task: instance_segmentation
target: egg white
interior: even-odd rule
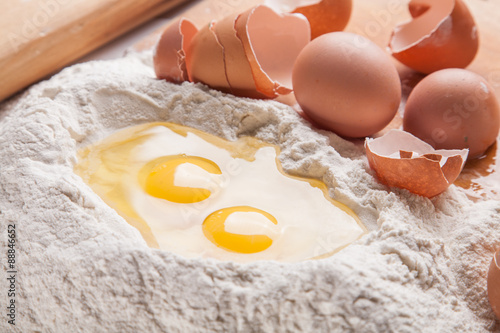
[[[79,153],[79,162],[74,169],[103,199],[129,222],[139,230],[149,245],[190,258],[198,257],[247,262],[258,260],[273,260],[293,262],[331,254],[358,239],[366,230],[354,213],[344,206],[330,199],[323,184],[323,188],[310,180],[286,175],[282,170],[277,159],[277,148],[254,139],[244,138],[232,143],[187,127],[166,123],[154,123],[136,126],[118,132]],[[251,210],[238,210],[227,216],[223,224],[224,236],[234,240],[231,234],[244,235],[263,235],[272,240],[271,245],[260,252],[252,253],[239,253],[223,247],[204,230],[203,223],[213,213],[227,208],[245,206]],[[210,196],[204,200],[192,203],[171,202],[147,190],[144,179],[154,171],[154,188],[164,190],[173,190],[177,187],[200,188],[210,190]],[[201,165],[194,165],[200,157],[207,163],[215,163],[221,171],[219,175],[216,167],[205,170]],[[174,163],[158,165],[155,161],[170,161],[172,156],[178,159],[179,155],[197,157],[193,159],[181,159]],[[173,171],[174,176],[167,181],[160,172]],[[255,246],[238,243],[236,247]],[[246,252],[253,252],[263,249],[258,247]]]
[[[299,261],[334,251],[358,239],[365,232],[355,218],[325,199],[323,191],[310,185],[309,183],[286,176],[277,169],[276,149],[269,146],[260,148],[255,155],[255,161],[232,157],[230,152],[204,140],[195,134],[188,132],[187,136],[182,136],[163,126],[156,126],[144,132],[149,137],[146,141],[138,145],[131,151],[130,162],[137,167],[129,170],[130,178],[126,177],[127,183],[123,185],[127,192],[128,201],[139,216],[145,220],[150,227],[161,249],[171,251],[187,257],[206,257],[243,262],[259,260]],[[139,167],[159,157],[181,154],[206,158],[216,163],[222,171],[222,175],[214,175],[192,164],[184,164],[178,167],[175,176],[175,185],[180,186],[200,187],[211,190],[211,196],[203,201],[191,204],[179,204],[148,195],[139,184],[138,177],[134,177],[139,171]],[[253,213],[232,213],[225,224],[226,231],[247,235],[264,233],[273,240],[272,246],[262,252],[251,254],[234,253],[216,246],[204,236],[201,226],[206,217],[215,211],[224,208],[244,205],[249,206],[268,212],[278,220],[278,225],[274,225],[261,215],[260,220],[253,212],[255,224],[250,222],[248,217]]]

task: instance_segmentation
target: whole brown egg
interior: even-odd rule
[[[479,75],[470,71],[462,69],[445,69],[433,73],[423,79],[412,91],[407,101],[403,118],[403,128],[414,135],[430,144],[436,149],[469,149],[469,158],[479,157],[496,141],[500,127],[500,108],[493,89],[487,81]]]
[[[330,130],[342,136],[352,138],[369,136],[383,129],[394,117],[398,109],[401,98],[401,83],[396,69],[390,57],[374,43],[363,37],[355,34],[343,32],[333,32],[321,36],[315,39],[304,48],[299,55],[294,65],[292,76],[293,89],[298,103],[306,114],[310,118],[320,126]]]

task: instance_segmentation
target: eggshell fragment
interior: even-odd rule
[[[426,197],[433,197],[443,192],[453,183],[460,173],[467,158],[468,150],[436,150],[431,146],[409,133],[398,130],[391,130],[382,137],[374,139],[366,139],[365,143],[366,153],[370,166],[375,172],[379,180],[387,185],[406,189],[411,192]]]
[[[290,12],[303,14],[309,21],[311,28],[311,40],[323,34],[336,31],[342,31],[347,24],[350,18],[352,10],[352,0],[267,0],[265,4],[280,12]]]
[[[409,4],[409,10],[414,20],[398,26],[394,29],[389,46],[394,57],[404,64],[420,72],[429,73],[446,68],[464,68],[472,62],[478,50],[479,42],[476,24],[466,5],[460,0],[442,0],[438,1],[424,0],[412,0]]]
[[[497,251],[494,256],[491,262],[488,275],[487,284],[487,288],[489,301],[492,308],[496,316],[500,319],[500,265],[499,267],[500,259],[500,251]]]
[[[268,97],[273,98],[279,95],[289,94],[292,90],[292,69],[299,52],[310,42],[310,27],[308,22],[302,15],[288,14],[279,14],[266,6],[257,6],[246,11],[237,18],[235,28],[237,35],[242,42],[253,76],[258,91]]]
[[[255,98],[269,98],[257,90],[257,86],[252,73],[252,69],[246,55],[244,46],[236,34],[234,26],[239,16],[229,16],[215,24],[215,30],[219,40],[224,49],[224,57],[226,76],[231,91],[234,95]]]
[[[177,83],[188,80],[188,76],[185,63],[185,57],[186,51],[191,41],[198,30],[194,24],[189,19],[181,18],[166,28],[162,34],[155,48],[153,59],[156,76],[160,79],[165,79],[168,81]]]
[[[231,92],[229,84],[227,80],[224,59],[224,51],[215,33],[215,27],[216,21],[212,21],[197,33],[192,40],[186,54],[186,66],[189,76],[190,82],[200,82],[206,84],[212,88],[226,92]]]
[[[293,14],[279,14],[266,6],[256,6],[241,14],[229,16],[218,22],[214,21],[209,25],[199,31],[193,39],[187,53],[186,62],[190,80],[194,82],[201,82],[213,88],[240,96],[256,98],[274,98],[280,95],[289,94],[292,90],[292,69],[296,58],[302,49],[310,40],[310,29],[308,21],[301,15]]]

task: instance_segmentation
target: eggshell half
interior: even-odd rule
[[[185,57],[186,51],[198,29],[196,27],[191,21],[185,18],[181,18],[166,28],[162,34],[158,42],[154,51],[153,59],[156,76],[160,79],[164,79],[168,81],[177,83],[188,80],[188,76],[185,63]]]
[[[394,29],[389,46],[393,56],[404,64],[420,72],[429,73],[446,68],[464,68],[470,64],[476,55],[479,45],[479,41],[476,24],[469,10],[461,0],[441,0],[437,1],[427,0],[412,0],[409,4],[409,10],[414,20],[398,26]]]
[[[369,164],[381,182],[387,185],[406,189],[411,192],[426,197],[433,197],[443,192],[453,183],[460,173],[467,158],[468,150],[436,150],[431,146],[409,133],[398,130],[391,130],[382,137],[374,139],[366,139],[365,144],[366,152]]]
[[[342,31],[346,26],[350,18],[352,10],[352,0],[268,0],[264,3],[279,12],[290,12],[303,14],[309,21],[311,28],[311,40],[323,34],[336,31]]]
[[[224,51],[215,33],[215,27],[216,21],[212,21],[198,32],[194,37],[186,53],[186,66],[190,81],[204,83],[212,88],[226,92],[231,92],[229,84],[226,75],[224,59]]]
[[[497,251],[492,259],[488,274],[487,285],[488,296],[490,304],[496,316],[500,319],[500,265],[499,267],[500,259],[500,251]]]
[[[215,31],[219,41],[224,50],[224,58],[226,75],[232,94],[240,96],[255,98],[268,98],[268,96],[259,92],[254,78],[250,64],[247,58],[243,44],[236,34],[235,26],[236,20],[240,17],[238,16],[229,16],[218,22],[215,26]]]
[[[293,14],[279,14],[266,6],[256,6],[241,14],[229,16],[218,22],[214,21],[199,31],[194,37],[186,54],[186,64],[189,75],[189,79],[193,82],[201,82],[215,89],[245,97],[258,98],[272,98],[292,92],[292,71],[293,65],[302,48],[310,42],[310,29],[308,21],[303,15]]]
[[[342,31],[346,26],[350,19],[352,8],[352,0],[323,0],[314,5],[299,7],[292,12],[303,14],[309,20],[311,27],[311,40],[323,34],[336,31]]]
[[[246,11],[237,18],[235,28],[238,37],[242,42],[256,85],[257,91],[271,98],[292,92],[292,69],[299,52],[310,42],[310,27],[308,22],[302,15],[288,14],[279,14],[266,6],[257,6]]]

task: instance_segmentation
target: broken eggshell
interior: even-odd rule
[[[213,88],[232,93],[239,96],[258,98],[274,98],[280,95],[289,94],[292,90],[291,75],[294,62],[300,51],[310,40],[310,29],[308,21],[301,15],[293,14],[279,14],[266,6],[256,6],[241,14],[225,18],[219,22],[214,21],[209,25],[199,31],[194,37],[186,55],[186,63],[190,81],[203,83]]]
[[[212,21],[198,32],[194,37],[186,53],[186,66],[189,76],[189,81],[194,82],[200,82],[205,84],[214,89],[220,90],[224,92],[231,92],[225,71],[224,56],[224,50],[215,33],[215,27],[216,21]]]
[[[500,269],[499,265],[500,261],[500,250],[495,253],[495,254],[491,262],[488,275],[487,284],[487,288],[489,301],[492,308],[496,316],[500,319]]]
[[[470,64],[476,55],[479,46],[479,42],[476,24],[469,10],[461,0],[442,0],[438,1],[424,0],[412,0],[409,4],[409,10],[414,20],[397,26],[392,33],[389,49],[394,57],[404,64],[413,69],[427,74],[445,68],[464,68]]]
[[[460,173],[467,158],[468,150],[436,150],[428,144],[409,133],[399,130],[391,130],[382,137],[374,139],[366,139],[365,144],[366,152],[370,167],[374,170],[379,180],[387,185],[406,189],[411,192],[426,197],[433,197],[443,192],[453,183]]]
[[[178,83],[188,80],[188,76],[185,63],[185,56],[186,50],[195,34],[196,34],[198,30],[194,24],[189,19],[181,18],[166,28],[162,34],[155,48],[153,58],[154,68],[156,75],[159,79],[164,79],[171,82]]]
[[[216,34],[221,45],[224,45],[224,50],[230,50],[230,52],[224,52],[223,57],[225,68],[226,78],[231,91],[234,95],[243,96],[254,98],[268,98],[268,96],[261,93],[257,90],[256,81],[252,73],[252,68],[248,62],[245,49],[241,41],[236,34],[235,28],[236,20],[240,17],[229,16],[218,22],[215,27]]]
[[[342,31],[346,26],[350,18],[352,10],[352,0],[267,0],[263,3],[279,12],[303,14],[309,21],[311,28],[311,40],[323,34],[336,31]]]

